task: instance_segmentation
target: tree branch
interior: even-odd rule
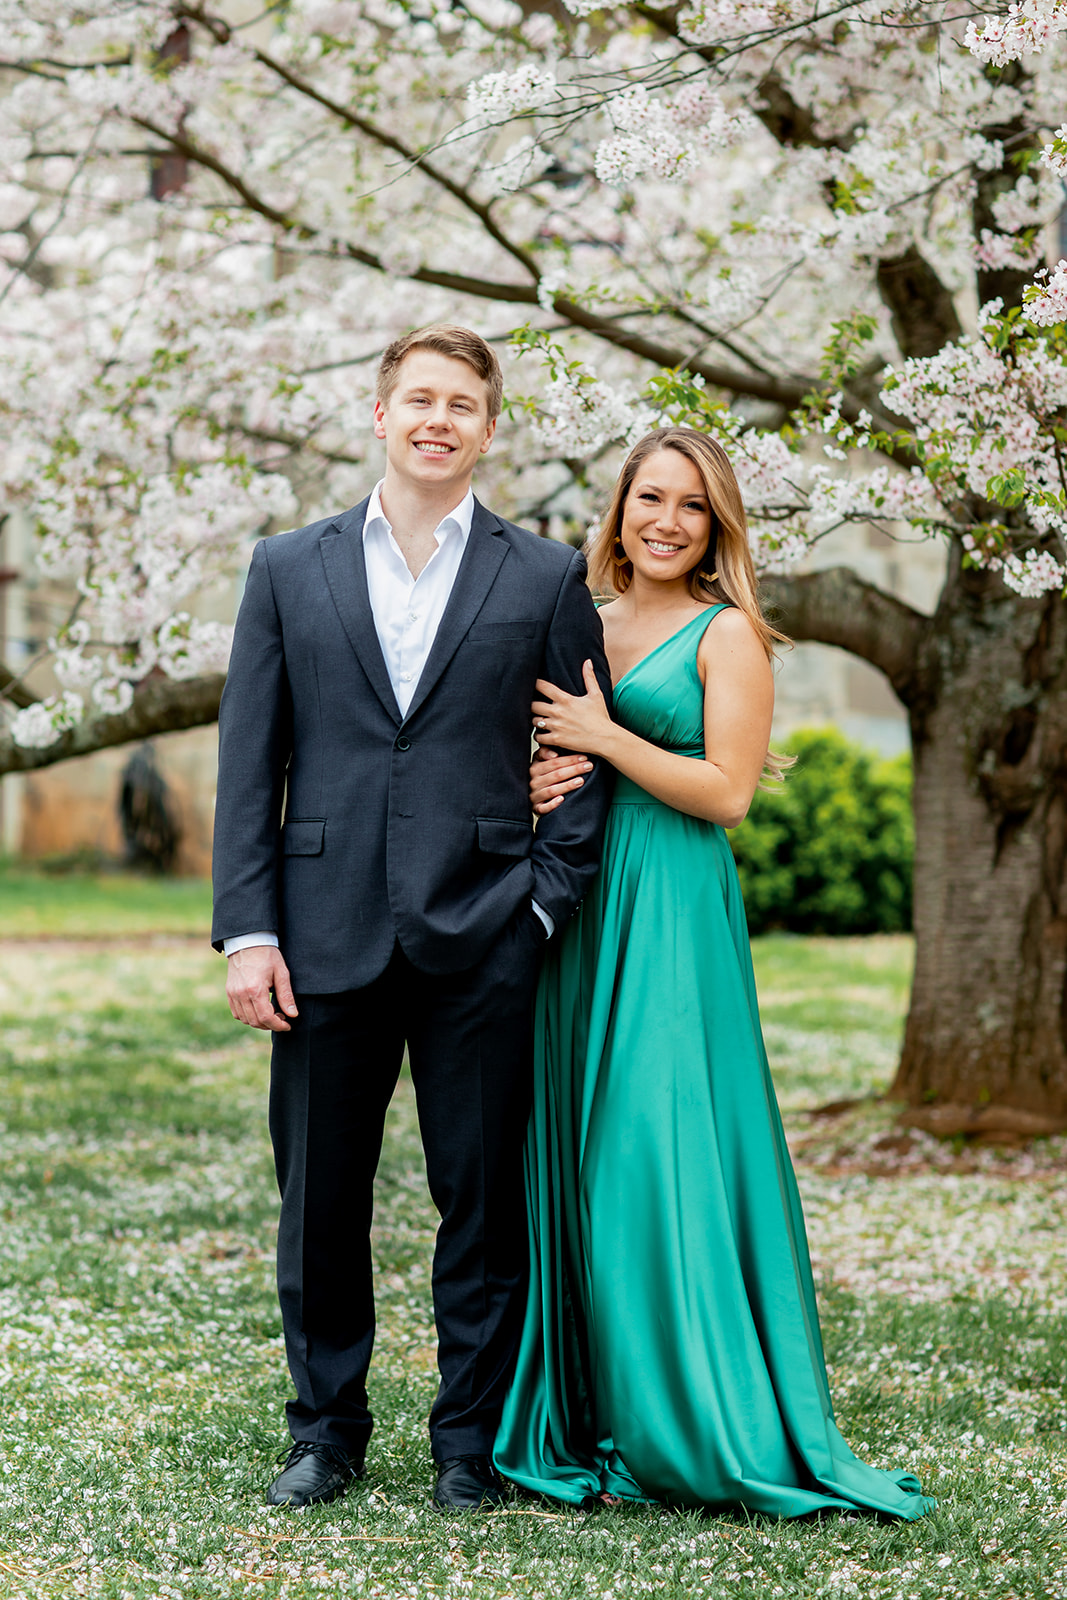
[[[890,313],[895,337],[904,356],[930,356],[963,334],[950,292],[913,242],[901,256],[878,263],[876,285]],[[814,112],[797,101],[774,68],[758,84],[750,109],[780,146],[790,148],[802,146],[847,152],[857,140],[858,125],[832,137],[818,134]],[[692,45],[683,38],[679,25],[680,7],[660,10],[639,0],[629,8],[709,64],[716,64],[720,56],[716,47]],[[878,425],[887,431],[892,429],[883,422]],[[1005,303],[1017,303],[1018,297]]]
[[[776,624],[793,639],[837,646],[870,662],[885,674],[901,701],[908,706],[917,691],[920,651],[930,620],[909,605],[868,583],[847,567],[833,567],[798,576],[765,578],[761,585],[762,597]]]
[[[19,708],[24,709],[36,703],[39,697],[34,694],[23,685],[19,675],[2,662],[0,662],[0,696]]]
[[[74,757],[148,738],[160,734],[211,724],[217,720],[220,699],[225,678],[222,673],[183,681],[160,677],[150,679],[140,686],[130,708],[124,713],[87,719],[44,750],[19,747],[8,737],[0,739],[0,774],[37,770]]]
[[[257,61],[300,94],[318,104],[345,124],[398,155],[413,167],[422,171],[479,219],[489,236],[527,270],[536,282],[540,273],[536,260],[524,249],[508,238],[493,219],[489,205],[478,201],[465,186],[457,182],[417,150],[363,116],[329,97],[288,67],[257,47],[249,46],[250,52]],[[222,20],[209,15],[200,7],[182,6],[176,15],[201,23],[220,44],[229,42],[233,30]]]
[[[553,298],[552,309],[574,327],[578,327],[615,346],[662,367],[683,367],[720,389],[792,408],[800,404],[808,394],[830,388],[822,378],[779,379],[690,358],[686,349],[667,345],[626,329],[560,294]],[[277,226],[308,241],[322,237],[315,228],[281,212],[255,194],[238,174],[182,132],[170,132],[142,117],[130,119],[221,179],[255,212]],[[539,305],[536,286],[491,280],[421,267],[403,275],[409,279],[483,300],[533,306]],[[376,254],[350,242],[338,240],[335,249],[357,263],[388,275],[388,269]],[[863,406],[846,395],[841,414],[855,422]],[[874,418],[878,427],[892,428],[896,424],[883,416]]]

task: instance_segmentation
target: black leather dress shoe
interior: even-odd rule
[[[439,1511],[462,1511],[489,1508],[500,1504],[505,1500],[506,1491],[492,1464],[491,1458],[486,1455],[465,1455],[447,1459],[439,1463],[433,1503]]]
[[[271,1505],[287,1505],[294,1508],[327,1503],[343,1495],[351,1481],[362,1477],[362,1464],[353,1461],[339,1448],[317,1442],[297,1441],[287,1453],[283,1469],[267,1489],[266,1502]]]

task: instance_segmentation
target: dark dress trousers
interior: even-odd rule
[[[533,831],[528,796],[531,711],[538,676],[582,694],[582,662],[591,658],[606,696],[611,683],[581,554],[500,520],[477,503],[466,549],[426,665],[405,717],[393,696],[370,605],[362,547],[366,500],[348,513],[257,544],[241,606],[219,722],[220,762],[215,829],[213,942],[262,929],[277,929],[301,1012],[290,1032],[273,1035],[270,1120],[282,1203],[278,1258],[279,1295],[296,1398],[287,1408],[293,1437],[336,1444],[360,1461],[372,1426],[365,1384],[375,1329],[369,1239],[372,1185],[388,1106],[407,1044],[432,1196],[442,1218],[433,1262],[441,1384],[429,1425],[436,1458],[489,1452],[520,1330],[526,1250],[521,1150],[529,1106],[532,996],[545,938],[532,897],[561,925],[595,874],[613,774],[601,766]]]

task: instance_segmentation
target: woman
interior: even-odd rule
[[[777,776],[782,764],[768,754],[773,698],[770,628],[760,614],[739,489],[723,449],[693,429],[669,428],[645,437],[629,455],[590,560],[593,583],[619,596],[601,612],[615,687],[613,722],[588,665],[584,697],[540,682],[534,722],[542,747],[608,760],[619,772],[599,877],[548,959],[538,998],[535,1103],[526,1152],[533,1271],[524,1334],[494,1456],[500,1472],[524,1488],[580,1504],[591,1497],[650,1500],[786,1516],[857,1507],[913,1519],[930,1507],[914,1477],[867,1468],[852,1455],[833,1422],[802,1213],[762,1042],[743,904],[724,828],[741,822],[764,769]],[[535,762],[531,792],[541,814],[563,803],[589,763],[574,755]]]

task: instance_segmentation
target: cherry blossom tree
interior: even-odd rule
[[[692,0],[688,3],[490,0],[0,0],[0,394],[3,497],[34,519],[39,566],[69,584],[74,603],[47,646],[58,689],[42,699],[12,667],[0,668],[2,772],[214,718],[225,664],[228,630],[205,620],[197,598],[241,569],[251,539],[349,503],[366,488],[373,361],[390,335],[428,319],[468,320],[509,350],[510,418],[488,463],[484,491],[522,521],[591,521],[626,442],[657,422],[683,419],[718,435],[738,468],[767,591],[790,634],[848,649],[882,670],[909,713],[915,762],[917,970],[896,1092],[928,1128],[1033,1132],[1067,1124],[1067,263],[1047,256],[1067,169],[1062,50],[1066,0],[1031,0],[988,14],[938,0]],[[806,569],[813,545],[849,522],[945,546],[947,578],[931,617],[842,567]]]

